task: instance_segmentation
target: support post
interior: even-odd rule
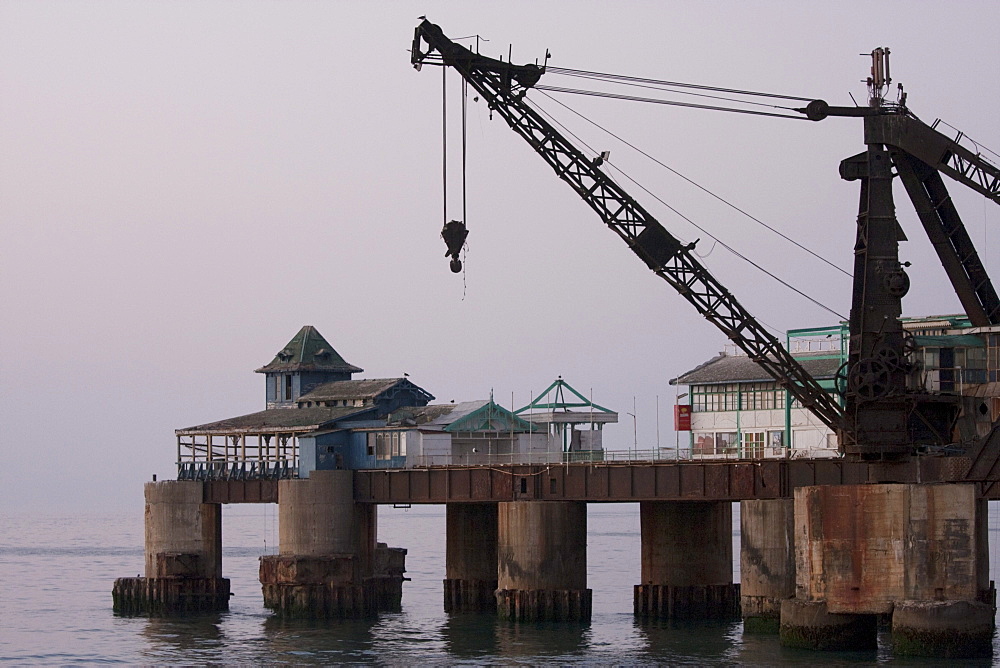
[[[119,578],[113,588],[114,611],[121,614],[175,614],[227,610],[230,593],[230,581],[222,577],[221,505],[203,503],[205,483],[198,481],[162,481],[145,483],[145,577]]]
[[[732,582],[732,511],[730,502],[657,502],[640,502],[641,546],[641,584],[634,586],[634,612],[637,617],[659,619],[727,619],[739,616],[739,585]]]
[[[353,472],[348,470],[312,471],[308,479],[281,480],[278,485],[279,513],[279,554],[261,557],[260,576],[265,606],[284,616],[315,618],[354,618],[370,616],[382,610],[399,610],[405,567],[405,551],[376,543],[377,505],[359,504],[353,500]]]
[[[590,621],[592,606],[592,591],[586,587],[587,506],[585,502],[567,501],[514,501],[500,503],[498,507],[498,566],[497,612],[501,618],[522,621],[549,620],[569,620]]]
[[[741,502],[741,546],[740,559],[741,567],[740,600],[745,633],[779,633],[781,602],[795,596],[794,503],[792,499],[772,499],[768,500],[747,500]]]
[[[893,648],[902,655],[961,657],[991,657],[995,595],[988,577],[988,550],[985,501],[977,497],[974,484],[875,484],[796,488],[795,492],[796,599],[783,602],[781,614],[781,644],[819,649],[875,648],[875,620],[878,615],[892,615]],[[823,615],[816,616],[809,611],[821,608]]]
[[[444,608],[446,612],[471,611],[482,611],[491,612],[496,610],[496,593],[498,582],[497,532],[498,522],[498,509],[496,503],[451,503],[446,505],[446,578],[444,582]]]

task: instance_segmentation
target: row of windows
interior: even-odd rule
[[[300,407],[313,407],[314,405],[317,407],[336,407],[340,406],[347,407],[362,407],[368,405],[372,405],[373,400],[369,399],[349,399],[345,400],[339,400],[319,401],[313,402],[311,401],[299,402]]]
[[[406,456],[405,441],[401,436],[401,432],[396,431],[390,432],[369,432],[367,436],[367,452],[368,456],[373,456],[378,460],[388,460],[393,458]]]
[[[692,387],[691,403],[693,412],[710,412],[744,410],[771,410],[784,408],[785,400],[785,391],[777,387],[776,383],[770,382],[757,382],[759,383],[707,385]]]
[[[785,442],[783,430],[773,430],[771,431],[748,431],[742,433],[742,448],[740,448],[740,435],[736,432],[707,432],[694,435],[693,448],[693,455],[724,455],[756,458],[764,456],[764,445],[773,448],[783,448]]]

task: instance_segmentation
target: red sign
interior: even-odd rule
[[[691,405],[674,405],[674,411],[675,431],[691,431]]]

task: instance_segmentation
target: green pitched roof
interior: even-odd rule
[[[306,370],[358,373],[364,370],[346,362],[313,326],[305,325],[275,357],[269,364],[255,370],[258,373],[299,371]]]
[[[490,400],[482,406],[446,426],[443,431],[450,432],[529,432],[537,430],[534,425],[495,403],[491,396]]]
[[[554,411],[568,411],[574,408],[581,408],[606,413],[614,413],[609,409],[593,403],[576,390],[559,376],[554,382],[527,405],[514,412],[518,414],[535,409],[544,409]],[[566,392],[570,393],[572,397],[576,397],[577,401],[566,400]],[[554,393],[554,400],[549,401],[550,393]]]

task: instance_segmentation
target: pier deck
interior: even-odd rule
[[[675,500],[726,501],[791,498],[796,487],[887,482],[913,483],[956,482],[963,480],[971,462],[965,457],[922,457],[899,463],[874,463],[832,459],[798,460],[642,462],[620,463],[603,462],[538,465],[490,466],[457,466],[401,469],[359,470],[354,473],[354,498],[357,503],[392,504],[427,504],[529,500],[606,502],[670,501]],[[277,480],[213,480],[205,482],[205,503],[277,503]],[[985,483],[982,491],[987,498],[1000,499],[1000,486]]]

